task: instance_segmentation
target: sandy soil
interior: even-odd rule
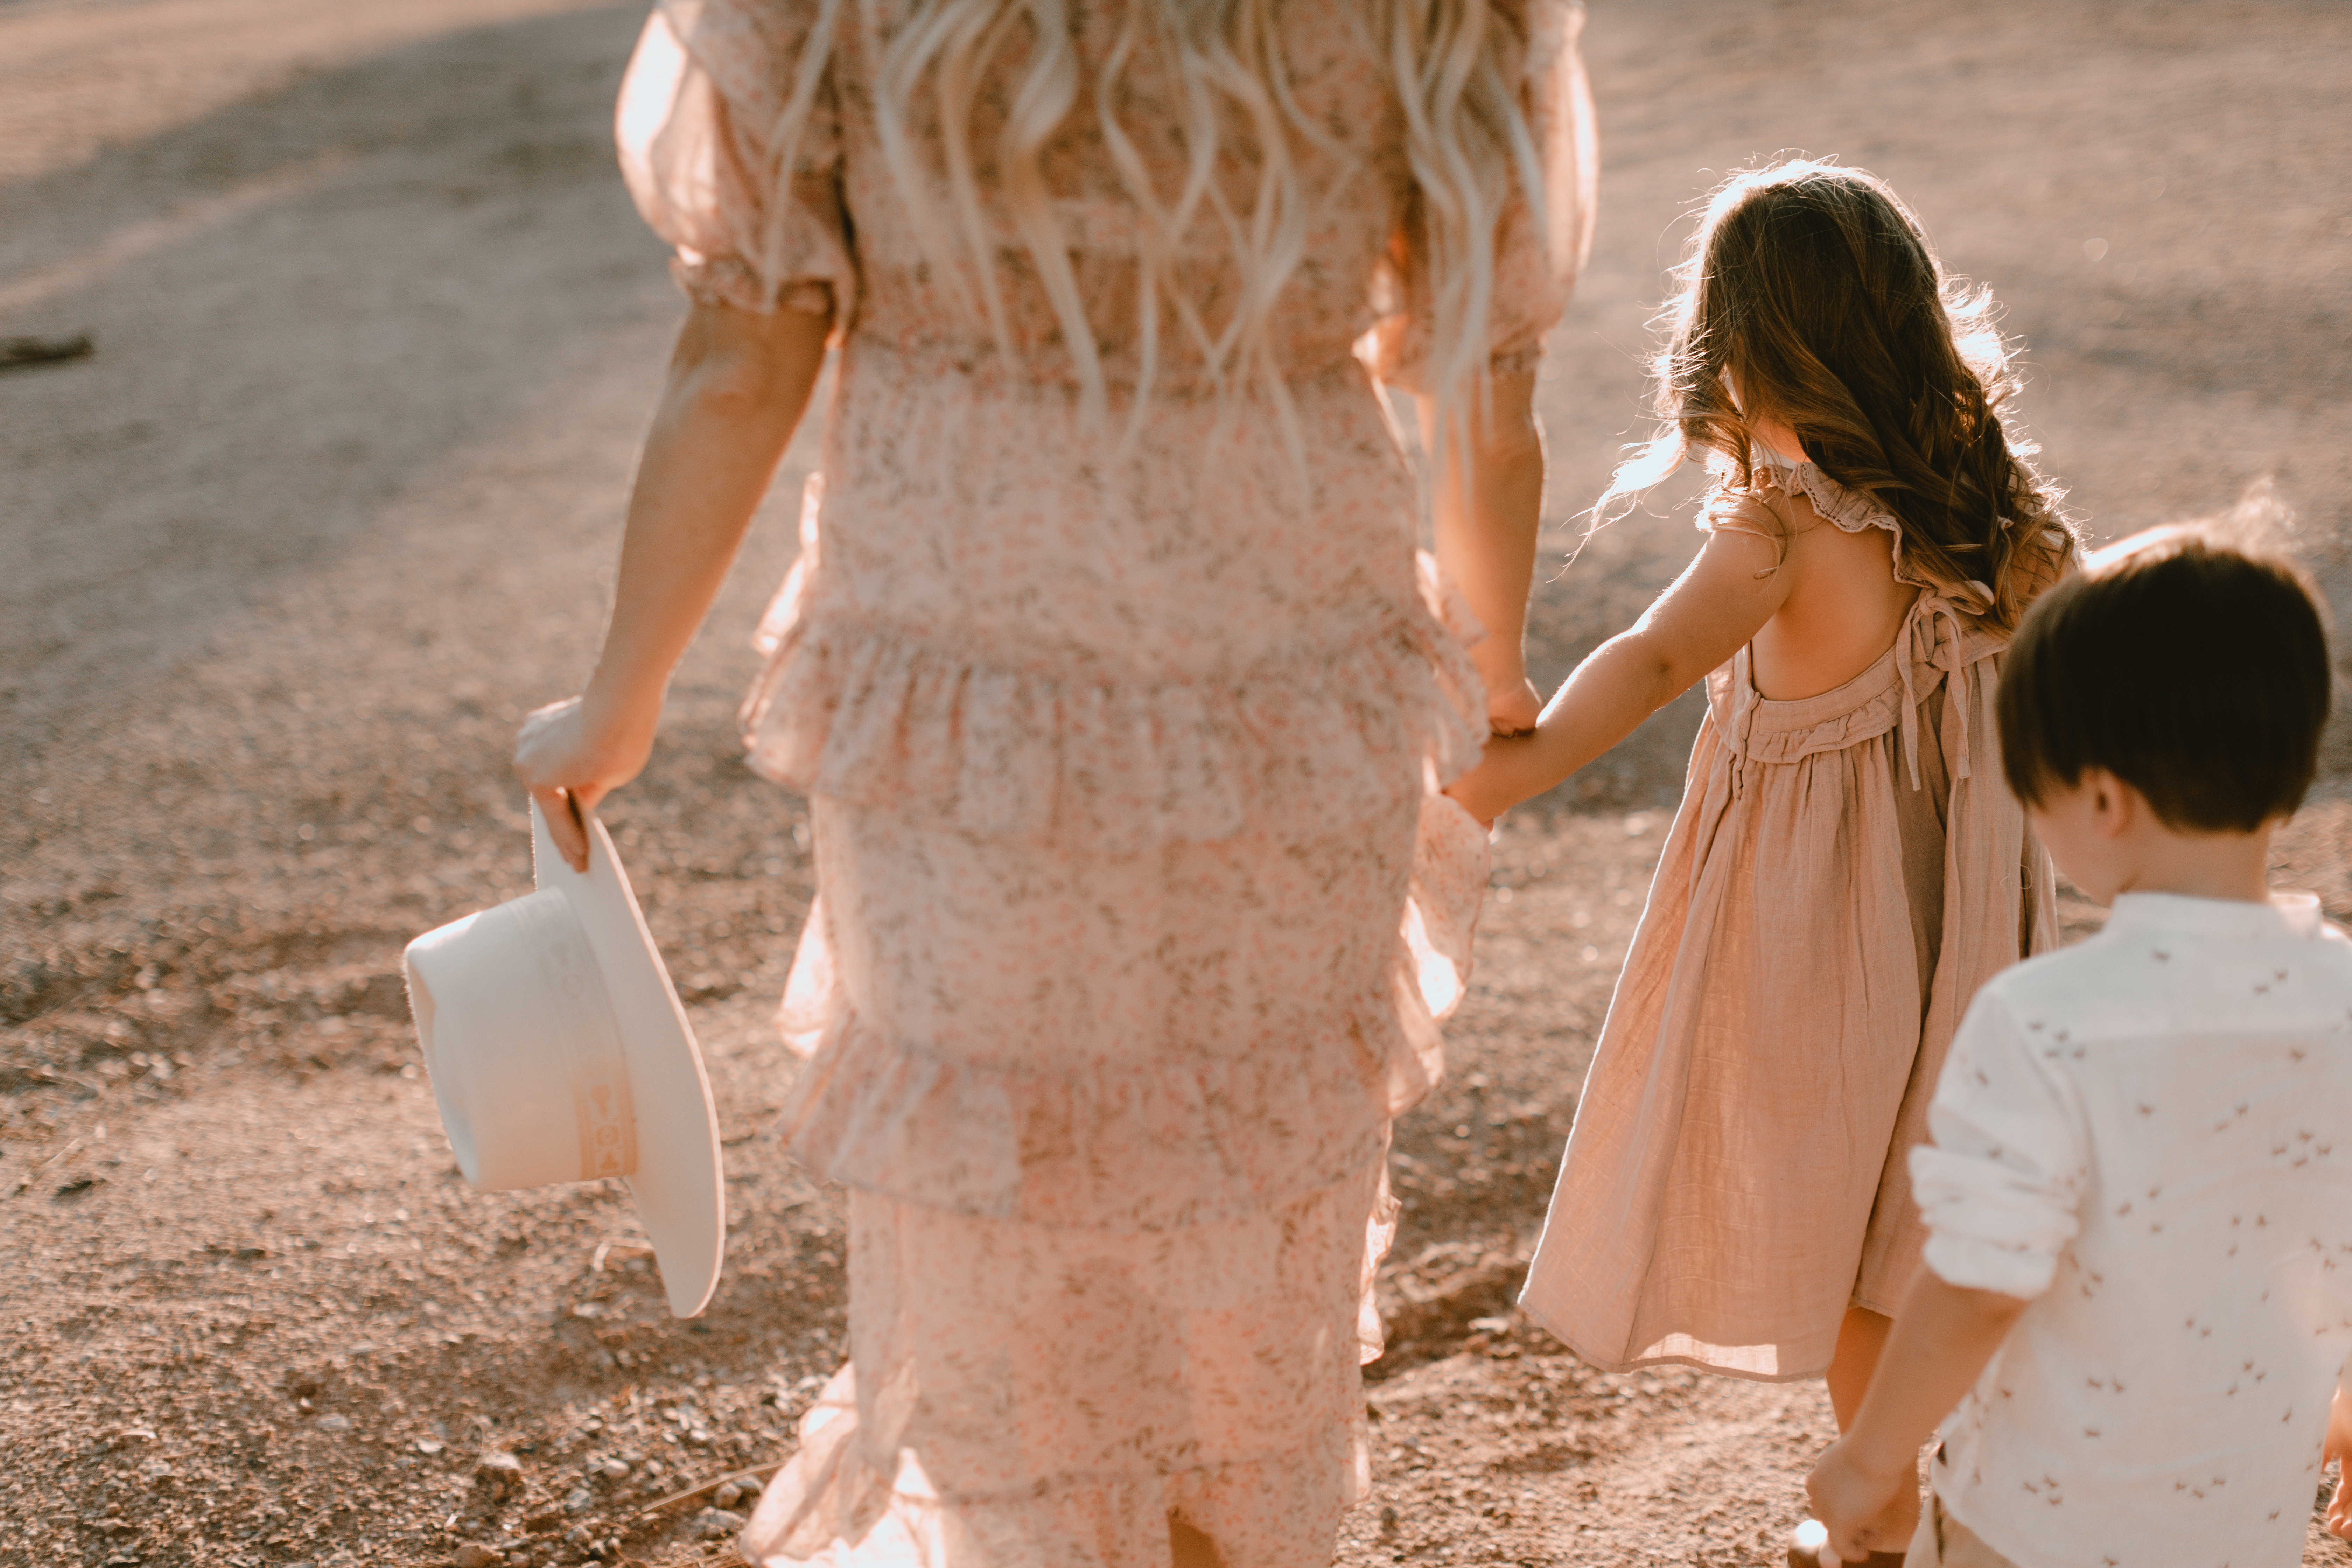
[[[655,767],[608,810],[710,1058],[728,1146],[733,1230],[728,1278],[706,1319],[668,1321],[621,1199],[599,1187],[486,1197],[457,1179],[418,1070],[396,974],[407,936],[526,885],[527,849],[501,756],[521,710],[572,689],[597,633],[618,505],[678,304],[611,170],[607,115],[638,9],[559,0],[335,6],[321,0],[0,0],[0,333],[94,331],[96,359],[0,377],[0,1563],[278,1564],[580,1561],[732,1562],[699,1485],[773,1462],[842,1341],[841,1209],[761,1136],[785,1079],[766,1021],[810,889],[802,804],[748,777],[730,737],[751,619],[787,563],[805,438],[677,687]],[[2266,478],[2292,505],[2340,614],[2352,610],[2352,178],[2344,172],[2352,14],[2330,4],[1712,5],[1596,3],[1590,40],[1606,142],[1601,247],[1546,374],[1556,552],[1636,422],[1644,321],[1692,201],[1722,170],[1781,147],[1839,154],[1885,173],[1924,215],[1953,268],[1995,285],[2034,365],[2022,411],[2096,534],[2223,506]],[[1382,1285],[1394,1348],[1372,1371],[1379,1495],[1348,1524],[1342,1561],[1768,1563],[1829,1420],[1820,1387],[1591,1373],[1508,1310],[1696,721],[1685,700],[1500,837],[1495,895],[1446,1088],[1399,1130],[1406,1226]],[[1665,494],[1542,588],[1534,637],[1545,680],[1630,616],[1689,553],[1688,520]],[[2352,750],[2339,723],[2330,783],[2281,845],[2282,872],[2352,919]],[[2315,1534],[2306,1563],[2352,1562]]]

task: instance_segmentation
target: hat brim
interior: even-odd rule
[[[592,813],[584,816],[590,852],[587,872],[575,872],[556,849],[536,801],[530,807],[535,884],[563,891],[595,951],[626,1062],[635,1123],[636,1169],[625,1181],[656,1254],[670,1311],[679,1319],[698,1316],[716,1290],[725,1246],[724,1176],[713,1096],[695,1037],[604,826]]]

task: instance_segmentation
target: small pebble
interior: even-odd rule
[[[563,1505],[566,1513],[576,1514],[584,1512],[592,1506],[593,1500],[592,1495],[585,1488],[572,1489],[566,1497]]]
[[[337,1415],[328,1415],[318,1417],[315,1425],[318,1430],[328,1433],[346,1433],[352,1430],[353,1422],[347,1416]]]
[[[615,1458],[606,1460],[599,1468],[599,1472],[606,1480],[616,1482],[626,1479],[631,1473],[631,1467],[625,1461]]]
[[[689,1444],[698,1447],[708,1447],[711,1441],[711,1434],[706,1429],[696,1427],[688,1430],[686,1434],[686,1439]]]
[[[743,1516],[732,1510],[714,1508],[705,1510],[695,1517],[694,1527],[698,1535],[706,1540],[716,1539],[740,1532],[745,1522]]]
[[[512,1454],[501,1451],[492,1451],[482,1455],[473,1470],[476,1482],[498,1494],[520,1489],[524,1482],[520,1461]]]
[[[421,1438],[416,1441],[415,1447],[419,1453],[429,1456],[438,1454],[444,1450],[445,1446],[441,1441],[432,1438]]]
[[[742,1499],[743,1493],[736,1483],[731,1481],[720,1484],[712,1494],[712,1504],[719,1510],[733,1510]]]
[[[502,1561],[499,1553],[487,1545],[477,1542],[467,1542],[457,1548],[454,1557],[455,1568],[496,1568]]]

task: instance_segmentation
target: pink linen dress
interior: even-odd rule
[[[1869,668],[1832,691],[1799,700],[1767,700],[1755,688],[1748,648],[1713,673],[1685,791],[1598,1044],[1521,1306],[1585,1359],[1610,1370],[1668,1361],[1769,1382],[1821,1376],[1849,1304],[1892,1315],[1917,1267],[1926,1235],[1909,1191],[1907,1152],[1926,1137],[1926,1116],[1952,1035],[1979,984],[2055,941],[2054,871],[2002,780],[1993,697],[2005,636],[1976,620],[1959,595],[1907,573],[1897,557],[1895,575],[1922,590],[1893,643]],[[1845,532],[1882,529],[1896,552],[1903,525],[1875,501],[1802,463],[1762,469],[1755,493],[1718,492],[1702,525],[1786,538],[1795,495]]]
[[[1274,407],[1219,386],[1171,331],[1129,446],[1114,439],[1138,393],[1137,228],[1092,108],[1105,22],[1074,11],[1084,81],[1046,165],[1113,401],[1112,436],[1088,425],[1070,353],[1017,246],[1001,253],[1013,355],[940,291],[885,167],[874,102],[876,62],[913,1],[661,0],[625,84],[619,121],[625,174],[690,294],[744,309],[833,311],[840,374],[796,567],[761,629],[771,659],[744,709],[753,765],[811,796],[819,890],[787,990],[784,1028],[806,1057],[782,1119],[796,1156],[850,1190],[851,1352],[742,1536],[752,1560],[1046,1568],[1159,1568],[1174,1513],[1213,1537],[1228,1568],[1297,1568],[1328,1563],[1338,1519],[1367,1486],[1359,1363],[1379,1347],[1369,1284],[1392,1221],[1384,1174],[1389,1124],[1440,1072],[1436,1018],[1458,994],[1485,866],[1484,835],[1435,785],[1474,762],[1485,735],[1484,696],[1417,540],[1417,484],[1355,344],[1378,324],[1389,377],[1411,382],[1423,321],[1370,303],[1409,240],[1413,197],[1401,110],[1353,0],[1300,0],[1279,12],[1294,101],[1324,133],[1292,149],[1308,209],[1303,252],[1274,324],[1297,444]],[[1490,346],[1504,367],[1528,365],[1561,310],[1588,232],[1591,142],[1570,4],[1522,0],[1515,73],[1547,168],[1546,224],[1525,204],[1505,215]],[[1122,124],[1179,123],[1159,77],[1130,66]],[[815,110],[789,170],[768,140],[795,84],[814,83]],[[1221,240],[1182,258],[1200,300],[1238,286]],[[1143,138],[1164,189],[1181,179],[1181,147]],[[1003,116],[1003,83],[988,83],[981,116]]]

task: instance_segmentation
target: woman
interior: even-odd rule
[[[1451,1001],[1485,868],[1475,826],[1433,789],[1473,761],[1488,726],[1533,721],[1519,647],[1543,471],[1529,403],[1542,334],[1557,318],[1589,234],[1591,139],[1570,0],[1135,0],[1082,12],[1043,0],[663,0],[633,60],[619,110],[624,173],[693,301],[632,497],[612,626],[589,687],[526,724],[515,765],[561,829],[644,764],[668,674],[707,607],[815,384],[829,339],[841,361],[799,563],[761,630],[772,658],[745,710],[753,764],[811,796],[819,891],[788,990],[787,1027],[808,1055],[782,1121],[797,1157],[851,1190],[851,1354],[744,1533],[755,1562],[1284,1565],[1328,1563],[1339,1515],[1366,1488],[1359,1361],[1378,1349],[1369,1284],[1391,1223],[1383,1176],[1388,1125],[1439,1070],[1432,1004]],[[1355,345],[1372,328],[1379,374],[1418,393],[1439,465],[1437,558],[1489,635],[1470,654],[1438,618],[1435,573],[1416,559],[1416,483]]]

